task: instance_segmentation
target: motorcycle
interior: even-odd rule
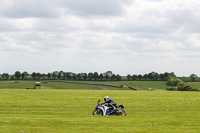
[[[109,106],[107,104],[103,105],[100,104],[100,100],[98,100],[97,104],[94,111],[93,110],[93,115],[104,115],[102,116],[111,115],[117,115],[126,116],[127,114],[125,110],[124,111],[124,106],[122,104],[118,105],[117,104],[117,108],[113,110],[111,110]]]

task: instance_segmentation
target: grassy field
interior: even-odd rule
[[[60,82],[68,84],[70,83],[73,84],[80,83],[85,84],[83,83],[88,84],[97,84],[92,86],[95,87],[96,86],[105,87],[111,90],[131,90],[128,87],[132,87],[139,90],[148,90],[148,88],[152,88],[154,90],[164,90],[168,87],[167,86],[165,81],[69,81],[71,82],[67,81],[62,81],[64,80],[60,81]],[[120,85],[128,86],[125,88],[120,88],[105,86],[101,86],[101,84],[107,85],[122,86]],[[80,84],[79,85],[80,87]]]
[[[136,91],[126,90],[122,91],[118,90],[110,90],[106,91],[102,90],[72,90],[40,89],[33,90],[17,89],[0,89],[0,132],[5,133],[52,133],[81,132],[85,133],[90,132],[147,132],[160,132],[158,133],[168,132],[195,133],[200,132],[200,103],[199,105],[200,98],[198,92],[178,92],[156,91],[148,92],[150,91]],[[91,116],[98,99],[103,100],[104,95],[108,95],[112,98],[119,104],[124,104],[126,110],[128,115],[124,117],[118,116]]]
[[[133,87],[134,88],[140,90],[148,90],[148,88],[152,88],[154,90],[165,90],[167,87],[165,82],[163,81],[113,81],[115,82],[107,81],[69,81],[61,80],[59,81],[48,81],[48,83],[44,83],[42,84],[44,89],[67,89],[86,90],[100,90],[100,88],[106,88],[110,90],[130,90],[128,87]],[[1,81],[0,84],[0,89],[13,89],[11,88],[18,89],[33,88],[35,83],[35,81],[17,81],[20,83],[15,83],[15,81]],[[113,85],[118,87],[103,86],[104,85]],[[127,86],[127,87],[123,88],[118,88],[122,85]]]
[[[187,82],[187,84],[191,86],[200,90],[200,82]]]
[[[78,89],[85,90],[99,90],[96,86],[86,85],[79,84],[73,83],[57,82],[52,82],[54,81],[47,83],[42,83],[42,86],[44,86],[40,88],[45,89],[73,89],[80,90]],[[35,82],[43,82],[41,81],[17,81],[20,83],[15,83],[15,81],[1,81],[0,84],[0,89],[19,89],[34,88]]]
[[[178,77],[185,82],[191,82],[191,78],[189,77]],[[200,77],[198,77],[194,80],[197,82],[200,82]]]
[[[47,84],[43,84],[43,89],[30,90],[24,89],[27,87],[34,87],[34,81],[20,81],[20,83],[15,83],[12,81],[0,81],[0,133],[67,133],[65,132],[73,133],[82,132],[80,133],[97,132],[123,132],[130,133],[134,132],[149,133],[166,133],[176,132],[185,133],[196,133],[200,132],[200,107],[199,100],[200,102],[199,92],[179,92],[157,91],[144,91],[122,90],[101,90],[95,85],[71,83],[59,82],[50,82]],[[109,96],[119,104],[124,104],[127,115],[126,117],[118,116],[93,116],[92,113],[96,105],[98,99],[102,100],[105,95]],[[109,84],[120,84],[134,86],[138,85],[141,90],[148,86],[152,86],[152,88],[158,88],[162,91],[162,88],[153,85],[162,86],[162,84],[150,83],[141,87],[142,82],[129,82],[113,83],[109,82]]]

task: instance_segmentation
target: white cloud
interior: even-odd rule
[[[128,74],[139,73],[143,74],[153,71],[163,72],[167,71],[169,72],[173,71],[179,75],[190,75],[193,71],[186,71],[178,69],[184,65],[189,66],[187,63],[198,65],[200,45],[200,29],[199,25],[200,21],[200,0],[164,0],[160,1],[140,0],[118,0],[100,1],[88,0],[84,1],[72,0],[51,0],[47,2],[46,0],[31,0],[27,1],[23,0],[8,0],[6,1],[0,0],[0,56],[1,54],[0,62],[6,65],[0,67],[0,73],[7,72],[12,73],[20,68],[22,72],[26,70],[31,72],[36,71],[47,72],[61,69],[65,71],[83,72],[112,70],[117,73],[124,75]],[[197,75],[200,75],[200,71],[194,66]],[[14,67],[5,67],[7,65]]]
[[[197,34],[192,33],[194,34],[190,34],[190,36],[189,36],[187,41],[189,42],[187,43],[190,43],[192,48],[200,50],[200,34],[195,33]]]
[[[92,0],[86,0],[82,1],[78,0],[66,0],[65,2],[63,1],[62,3],[65,3],[66,8],[70,10],[71,13],[82,16],[96,16],[101,15],[105,16],[122,15],[123,13],[123,4],[125,4],[129,3],[130,0],[102,0],[98,1]]]
[[[58,16],[59,10],[59,9],[54,6],[54,1],[51,0],[47,2],[46,0],[28,0],[30,1],[24,0],[19,0],[11,1],[13,0],[8,0],[8,2],[6,2],[2,1],[1,11],[1,15],[5,17],[18,18],[24,18],[29,17],[27,18],[34,17],[40,18],[45,17],[54,17]]]

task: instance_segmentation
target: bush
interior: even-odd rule
[[[168,78],[167,85],[168,86],[177,86],[179,92],[180,91],[199,91],[199,90],[192,87],[188,85],[180,79],[176,77],[172,72],[171,75],[170,73],[168,77],[167,80]]]

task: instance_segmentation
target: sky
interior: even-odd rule
[[[102,73],[111,70],[113,73],[125,76],[128,74],[145,74],[154,71],[159,73],[172,72],[179,76],[189,76],[193,73],[200,77],[200,7],[200,0],[27,0],[0,0],[0,74],[5,73],[13,74],[17,71],[32,73],[33,72],[47,73],[61,70],[66,72],[83,73],[95,72]]]

